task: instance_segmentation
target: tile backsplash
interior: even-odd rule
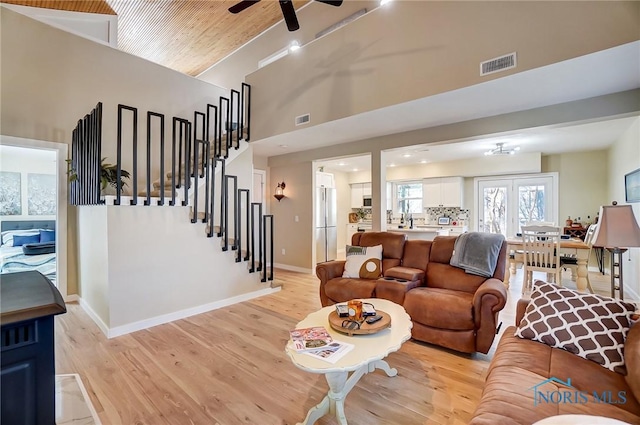
[[[425,221],[432,223],[437,223],[437,220],[442,217],[447,217],[451,219],[451,221],[462,222],[458,224],[468,225],[469,221],[469,210],[456,207],[429,207],[424,209],[425,211]]]

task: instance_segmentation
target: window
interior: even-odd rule
[[[396,199],[394,212],[407,214],[412,213],[422,213],[423,198],[422,191],[422,181],[409,181],[407,182],[400,182],[394,184]]]

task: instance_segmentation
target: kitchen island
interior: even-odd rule
[[[387,231],[394,232],[406,233],[409,240],[432,240],[439,235],[448,236],[446,235],[456,236],[468,231],[468,226],[455,226],[433,225],[417,225],[412,228],[406,227],[402,227],[395,225],[387,225]]]

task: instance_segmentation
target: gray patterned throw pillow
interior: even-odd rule
[[[630,319],[635,308],[632,304],[611,298],[592,294],[586,294],[541,281],[536,281],[524,317],[515,333],[518,337],[541,342],[555,348],[560,348],[597,363],[608,369],[626,375],[624,363],[624,344],[630,325]]]

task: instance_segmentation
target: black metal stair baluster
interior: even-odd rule
[[[123,105],[118,105],[117,128],[117,159],[116,157],[117,165],[117,178],[119,182],[121,175],[121,168],[120,170],[122,143],[122,109]],[[119,185],[117,185],[116,198],[113,205],[120,205],[121,198],[121,194],[120,190]]]
[[[248,251],[250,254],[250,261],[249,272],[251,273],[255,272],[255,218],[256,220],[255,208],[259,203],[250,203],[250,232],[251,236],[250,243]]]
[[[238,254],[237,252],[236,262],[239,262],[243,260],[248,260],[247,254],[243,259],[242,254],[242,212],[245,211],[247,219],[246,222],[246,243],[247,253],[248,255],[249,241],[249,216],[250,194],[248,189],[238,189],[238,198],[236,212],[238,218],[237,245]],[[242,209],[242,201],[243,195],[245,195],[246,203],[246,208]]]
[[[226,97],[220,96],[220,106],[219,110],[220,114],[219,124],[220,146],[222,150],[222,138],[223,120],[224,122],[224,128],[228,128],[229,118],[229,114],[230,110],[229,105],[230,100]],[[226,133],[225,150],[223,155],[225,159],[228,158],[229,152],[230,139],[230,135],[228,131]],[[224,121],[223,118],[223,103],[225,104],[224,111]]]
[[[165,122],[163,114],[157,114],[160,118],[160,199],[157,204],[164,206],[165,198],[165,167],[164,169],[165,161]]]
[[[176,172],[176,142],[177,132],[176,130],[177,118],[173,117],[172,134],[172,156],[171,154],[172,168],[171,184],[172,190],[172,198],[169,205],[173,206],[175,205],[176,193],[176,184],[175,180]]]
[[[263,245],[261,262],[262,268],[262,275],[261,282],[267,282],[267,268],[266,263],[267,259],[266,238],[267,215],[263,215],[262,220],[263,224],[262,229],[262,239]]]
[[[213,158],[212,162],[211,177],[211,184],[210,188],[211,192],[210,197],[210,207],[209,224],[209,228],[207,233],[207,237],[214,237],[214,224],[215,190],[216,172],[217,162],[220,160],[217,158]]]
[[[151,202],[150,198],[151,186],[151,120],[152,112],[147,110],[146,140],[147,141],[146,146],[146,199],[144,202],[144,206],[149,206]]]
[[[266,217],[269,217],[271,223],[270,230],[270,271],[268,279],[270,281],[272,281],[274,277],[274,219],[273,215],[269,215]]]
[[[138,149],[137,146],[138,125],[137,114],[137,108],[130,108],[131,111],[133,111],[133,142],[132,140],[133,148],[133,158],[132,177],[133,183],[132,194],[132,198],[130,201],[130,205],[137,205],[137,153]],[[119,176],[118,174],[117,186],[120,187],[121,177],[121,164],[119,164],[118,168]]]
[[[212,164],[215,164],[215,161],[211,162],[210,141],[203,141],[204,150],[204,154],[206,159],[205,174],[205,201],[204,203],[205,207],[204,216],[202,220],[203,223],[206,223],[210,214],[210,198],[211,170]]]
[[[196,167],[194,170],[194,180],[193,203],[193,214],[191,220],[192,223],[196,223],[198,214],[198,185],[199,173]],[[197,163],[199,157],[198,152],[199,154],[199,141],[195,139],[194,152],[194,161]]]
[[[231,118],[230,129],[228,130],[232,132],[232,138],[231,143],[236,150],[239,149],[240,143],[240,109],[241,105],[240,92],[234,89],[231,89],[231,94],[230,98],[231,100],[230,104],[231,112]],[[234,123],[233,118],[234,108],[234,97],[237,99],[235,103],[236,121],[236,129],[235,127],[236,135],[235,145],[234,142],[233,137]]]
[[[94,203],[99,204],[101,203],[100,196],[100,186],[101,164],[101,156],[102,152],[101,148],[102,144],[102,111],[103,107],[102,102],[98,102],[96,107],[97,113],[97,150],[94,157],[94,177],[96,180],[94,187],[95,194]]]
[[[177,121],[178,127],[178,182],[176,186],[177,188],[181,187],[183,167],[182,156],[182,148],[183,138],[182,133],[183,129],[182,124],[182,120],[178,118],[173,119]]]
[[[244,115],[246,111],[246,134],[245,141],[248,142],[250,141],[250,137],[251,117],[250,113],[251,109],[251,85],[244,83],[242,83],[242,93],[243,109],[242,107],[243,115],[243,125],[244,123]],[[246,99],[246,106],[244,103]]]
[[[188,191],[191,186],[191,170],[190,166],[191,146],[191,123],[186,120],[182,120],[181,131],[181,136],[184,137],[185,153],[185,159],[184,163],[185,169],[184,175],[185,179],[183,186],[184,190],[184,198],[182,201],[182,206],[187,206],[189,202]]]
[[[197,147],[198,145],[197,139],[203,142],[208,140],[206,132],[206,117],[205,113],[194,111],[194,121],[193,126],[194,128],[193,137],[195,141],[194,146]],[[203,160],[200,166],[194,158],[194,171],[200,169],[200,177],[203,178],[205,173],[205,147],[204,142],[201,147],[200,155]],[[198,137],[198,118],[202,119],[201,120],[202,126],[200,137]]]
[[[233,216],[234,232],[234,236],[233,243],[231,247],[232,250],[238,250],[238,239],[239,217],[239,210],[238,206],[239,204],[238,187],[238,183],[237,176],[231,175],[227,177],[229,177],[233,182],[233,191],[228,193],[233,193],[233,200],[234,212]],[[227,215],[228,218],[228,212]]]
[[[246,194],[245,207],[244,211],[245,211],[246,218],[245,222],[246,228],[246,245],[247,249],[243,260],[248,262],[250,254],[249,252],[250,234],[250,227],[251,223],[250,216],[250,208],[251,204],[250,193],[249,189],[244,189],[244,193]]]
[[[213,144],[213,156],[219,156],[219,154],[216,150],[216,145],[217,123],[217,106],[211,104],[207,104],[206,113],[205,137],[207,141]],[[213,128],[213,132],[211,132],[211,120],[212,116],[214,119]]]
[[[221,158],[222,165],[221,174],[221,193],[220,200],[221,198],[220,222],[220,229],[218,233],[219,237],[223,236],[226,232],[225,221],[226,223],[226,209],[227,197],[226,195],[227,191],[226,184],[227,186],[226,177],[226,162],[224,158]]]
[[[259,260],[257,270],[259,272],[263,270],[263,264],[264,238],[263,231],[264,227],[263,218],[263,205],[261,204],[259,205],[258,224],[258,228],[259,226],[258,233],[259,240],[258,246],[259,254],[258,256]]]

